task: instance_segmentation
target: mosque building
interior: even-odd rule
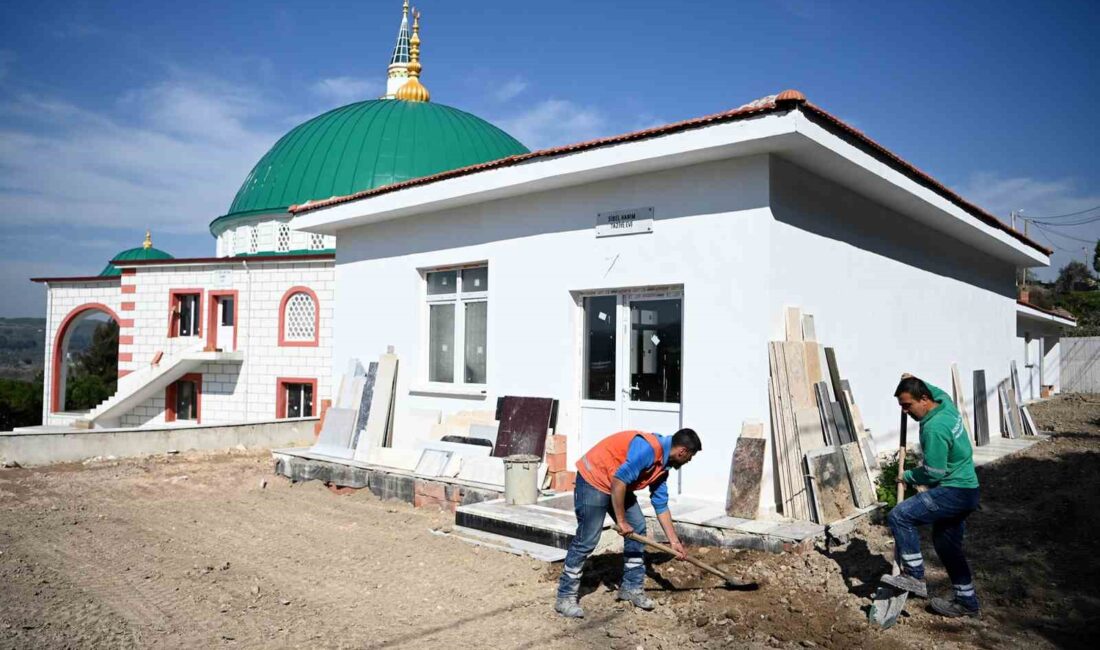
[[[335,237],[292,230],[289,206],[375,188],[526,152],[522,144],[495,126],[469,113],[430,100],[429,91],[420,83],[419,24],[406,2],[389,66],[385,97],[336,108],[289,130],[253,167],[225,212],[209,224],[217,246],[213,257],[180,259],[154,246],[148,232],[143,246],[121,252],[95,277],[35,278],[47,288],[47,333],[43,424],[101,428],[250,422],[317,415],[321,398],[331,394]],[[118,393],[89,412],[71,412],[65,406],[65,388],[69,365],[69,337],[80,320],[103,313],[119,325]]]

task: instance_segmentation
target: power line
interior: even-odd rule
[[[1100,209],[1100,205],[1098,205],[1081,211],[1063,214],[1062,215],[1046,216],[1036,217],[1040,220],[1048,220],[1059,219],[1081,215]]]
[[[1086,217],[1072,222],[1055,222],[1039,219],[1029,219],[1033,222],[1055,227],[1070,227],[1084,225],[1100,221],[1100,215]]]
[[[1097,244],[1097,239],[1084,239],[1068,235],[1052,230],[1048,230],[1049,226],[1046,226],[1035,224],[1037,228],[1045,233],[1058,236],[1067,239],[1090,244]]]

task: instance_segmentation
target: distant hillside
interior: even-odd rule
[[[44,353],[46,320],[42,318],[0,318],[0,377],[25,381],[31,381],[44,365]],[[80,322],[73,331],[70,338],[69,350],[83,350],[90,345],[95,328],[104,321],[91,319]]]

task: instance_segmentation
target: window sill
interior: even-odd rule
[[[456,397],[485,400],[487,396],[487,391],[486,387],[482,386],[439,384],[415,384],[409,388],[409,395],[432,395],[452,397]]]

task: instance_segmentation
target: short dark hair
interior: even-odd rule
[[[913,398],[919,401],[925,398],[932,399],[932,394],[926,383],[916,377],[905,377],[900,382],[893,396],[898,397],[903,393],[907,393]]]
[[[672,437],[672,446],[679,446],[684,448],[693,453],[697,453],[702,450],[701,440],[696,432],[692,429],[688,428],[684,428],[677,431]]]

